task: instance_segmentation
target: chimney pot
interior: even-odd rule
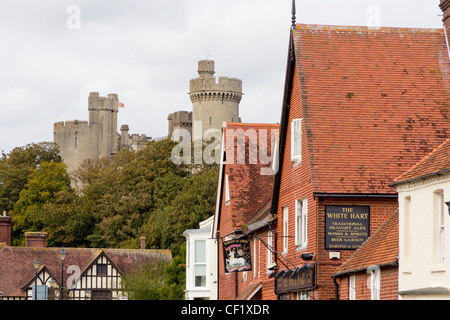
[[[141,250],[145,250],[146,244],[146,237],[141,237],[140,240],[141,246]]]

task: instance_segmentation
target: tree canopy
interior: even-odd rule
[[[216,195],[218,168],[214,165],[177,165],[172,162],[171,153],[176,144],[169,139],[151,142],[143,150],[135,151],[124,149],[111,159],[101,159],[95,162],[85,161],[73,176],[69,176],[66,165],[62,163],[57,146],[51,143],[30,144],[24,147],[14,149],[9,155],[3,154],[0,160],[0,210],[9,212],[13,219],[13,230],[12,241],[13,245],[23,245],[25,231],[44,231],[48,233],[48,246],[80,247],[139,248],[141,236],[147,237],[147,249],[170,249],[174,258],[172,265],[163,267],[167,269],[165,275],[169,285],[160,290],[174,299],[178,299],[183,296],[180,279],[184,279],[184,247],[185,239],[182,234],[186,229],[198,228],[198,223],[214,214]],[[164,266],[154,265],[141,272],[150,273]],[[140,282],[139,278],[136,274],[133,280],[128,280],[128,285]],[[158,293],[153,292],[157,298]]]

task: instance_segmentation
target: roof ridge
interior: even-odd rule
[[[432,32],[440,33],[444,33],[444,28],[430,28],[408,27],[393,27],[389,26],[375,27],[352,25],[337,25],[315,24],[307,24],[297,23],[294,30],[307,29],[321,30],[348,31],[359,31],[382,32],[402,32],[413,31],[414,33],[421,32],[427,32],[434,33]]]

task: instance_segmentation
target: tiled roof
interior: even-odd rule
[[[28,284],[35,274],[33,263],[37,257],[42,267],[45,267],[54,277],[57,282],[61,283],[61,262],[58,254],[62,248],[51,248],[17,247],[0,244],[0,291],[5,296],[25,297],[26,293],[21,289]],[[122,274],[126,274],[133,268],[144,263],[149,261],[151,257],[162,255],[171,260],[171,252],[168,250],[143,250],[121,249],[102,249],[80,248],[64,248],[67,253],[66,259],[64,264],[65,274],[68,266],[73,265],[79,266],[82,274],[103,251],[107,255]]]
[[[446,141],[425,157],[415,165],[407,171],[397,178],[395,179],[394,184],[399,184],[403,182],[415,180],[439,173],[447,172],[450,171],[450,140],[446,140]]]
[[[396,212],[372,235],[354,252],[352,256],[348,259],[336,270],[335,275],[340,275],[363,270],[373,266],[394,265],[398,262],[399,246],[399,236],[398,213]]]
[[[261,156],[271,156],[271,134],[272,130],[279,130],[279,124],[259,124],[237,123],[227,123],[223,129],[225,140],[225,147],[227,154],[225,169],[224,174],[228,174],[229,187],[231,200],[228,208],[232,214],[229,218],[233,220],[233,225],[237,228],[248,223],[248,222],[272,196],[274,176],[273,174],[263,174],[263,168],[270,168],[271,163],[263,163]],[[244,144],[238,144],[236,138],[233,144],[229,141],[232,136],[231,132],[241,130],[245,133],[253,132],[257,134],[251,139],[246,139]],[[263,145],[260,145],[262,134],[267,134],[267,151],[261,149]],[[246,156],[243,162],[238,159],[240,148],[244,148]],[[251,140],[256,148],[252,150],[250,144]],[[250,154],[256,162],[252,163],[249,156]],[[233,154],[233,158],[228,157]]]
[[[383,28],[372,30],[366,27],[348,27],[309,25],[297,25],[293,32],[297,73],[300,82],[301,98],[303,110],[303,124],[309,156],[314,192],[333,193],[363,193],[394,194],[396,189],[388,184],[448,138],[450,113],[449,78],[449,58],[444,31],[440,29]]]

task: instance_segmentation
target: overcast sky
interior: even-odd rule
[[[87,104],[89,92],[99,92],[101,96],[116,92],[126,108],[119,110],[118,125],[128,124],[132,133],[144,134],[155,138],[167,135],[167,115],[176,110],[193,110],[188,96],[189,80],[197,76],[197,61],[209,57],[215,61],[216,76],[228,76],[240,78],[243,82],[244,96],[240,105],[240,114],[243,122],[278,123],[280,118],[291,16],[291,0],[70,0],[47,0],[43,1],[21,0],[0,0],[0,96],[1,100],[0,131],[0,150],[9,153],[12,149],[32,142],[53,141],[53,122],[72,120],[88,120]],[[297,0],[297,23],[341,25],[364,25],[378,23],[382,26],[403,27],[442,28],[442,21],[439,0]]]

